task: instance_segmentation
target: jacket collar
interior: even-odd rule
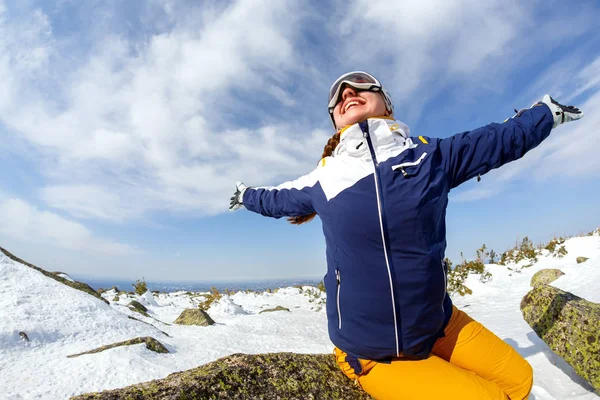
[[[403,147],[413,143],[409,138],[410,129],[407,125],[399,121],[384,117],[376,117],[367,119],[370,138],[376,151],[398,146]],[[356,157],[365,157],[370,158],[370,152],[368,146],[365,142],[363,133],[358,123],[343,128],[340,132],[340,142],[333,153],[334,157],[344,154]]]

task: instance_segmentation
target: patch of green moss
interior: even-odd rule
[[[5,248],[0,247],[0,251],[12,260],[27,266],[34,269],[38,271],[44,275],[68,286],[73,288],[84,292],[93,296],[107,304],[110,304],[108,300],[105,299],[91,287],[85,283],[74,281],[70,281],[66,279],[59,276],[59,275],[45,270],[27,262],[15,256],[11,253],[4,249]]]
[[[115,400],[120,399],[163,399],[167,398],[184,400],[201,399],[262,399],[266,400],[291,399],[368,400],[372,398],[341,373],[332,355],[278,353],[251,355],[235,354],[194,369],[172,374],[163,379],[135,385],[121,389],[81,395],[73,398],[78,400],[89,399]]]
[[[157,340],[151,337],[140,337],[129,340],[108,345],[104,346],[85,352],[66,356],[69,358],[74,358],[82,355],[98,353],[103,351],[117,347],[132,345],[143,343],[145,344],[147,349],[159,353],[169,353],[168,349],[161,343]]]
[[[282,306],[276,306],[276,307],[268,309],[263,310],[258,313],[260,314],[268,312],[281,311],[285,311],[289,312],[291,311],[287,308]]]

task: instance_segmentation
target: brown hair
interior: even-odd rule
[[[322,153],[321,159],[331,156],[333,152],[338,145],[340,141],[340,131],[338,131],[330,138],[324,148],[323,155]],[[300,225],[304,223],[309,222],[317,215],[315,211],[311,214],[294,217],[290,217],[286,220],[292,224]]]

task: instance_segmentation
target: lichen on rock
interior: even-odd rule
[[[128,399],[132,400],[179,399],[253,399],[273,400],[278,399],[300,400],[313,399],[368,400],[372,398],[349,379],[339,370],[332,355],[317,354],[274,353],[253,355],[235,354],[187,371],[172,374],[163,379],[138,384],[119,389],[81,395],[71,398],[75,400],[86,400],[90,399],[105,400]]]
[[[542,340],[557,354],[570,364],[579,375],[590,383],[596,390],[600,391],[600,304],[594,303],[549,285],[537,285],[522,299],[520,307],[525,320]]]
[[[187,325],[192,325],[207,326],[215,324],[215,321],[203,310],[197,308],[195,309],[185,309],[180,315],[174,322],[174,324]]]
[[[534,274],[530,282],[530,287],[535,287],[539,285],[545,285],[550,283],[554,281],[564,274],[561,270],[557,269],[542,269]]]
[[[584,257],[577,257],[576,260],[577,263],[579,264],[584,262],[588,260],[590,258]]]
[[[145,344],[147,349],[159,353],[169,353],[168,349],[161,343],[157,340],[151,337],[139,337],[133,339],[104,346],[85,352],[66,356],[69,358],[74,358],[82,355],[98,353],[103,351],[117,347],[124,346],[133,345],[143,343]]]

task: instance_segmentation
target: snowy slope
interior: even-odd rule
[[[115,388],[163,377],[173,372],[189,369],[232,353],[256,353],[290,351],[300,353],[329,353],[333,346],[328,339],[325,313],[307,293],[308,288],[285,288],[273,293],[237,293],[222,298],[207,311],[217,324],[209,327],[169,326],[185,308],[195,307],[205,298],[183,292],[140,296],[121,295],[116,303],[114,290],[102,295],[112,302],[110,306],[86,294],[63,285],[30,268],[14,262],[0,253],[0,397],[11,399],[64,399],[79,393]],[[553,354],[524,321],[519,310],[520,300],[529,289],[529,281],[535,272],[544,268],[559,268],[566,273],[553,284],[592,301],[600,302],[598,287],[600,280],[600,236],[572,238],[565,243],[569,254],[562,259],[544,256],[532,267],[488,265],[494,279],[483,285],[475,275],[468,278],[467,283],[474,295],[455,298],[456,304],[512,345],[532,363],[535,374],[535,383],[530,399],[545,400],[584,399],[599,399],[560,357]],[[95,354],[70,359],[65,356],[139,336],[152,336],[167,346],[172,354],[156,354],[139,345],[117,348]],[[143,317],[125,307],[133,297],[148,307],[151,318]],[[291,310],[258,314],[262,310],[280,305]],[[32,341],[24,342],[17,334],[24,330]],[[590,257],[585,263],[577,264],[574,259],[579,256]],[[158,327],[129,319],[128,314]],[[172,336],[165,337],[159,329]]]

